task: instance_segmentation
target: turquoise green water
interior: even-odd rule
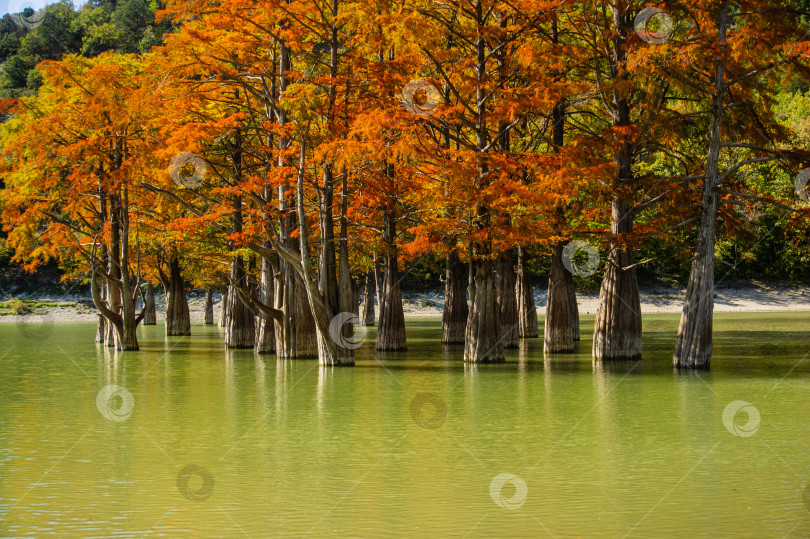
[[[645,316],[645,356],[641,363],[602,367],[591,363],[588,346],[593,318],[585,317],[579,354],[544,359],[539,338],[508,352],[505,365],[470,367],[461,362],[461,347],[441,347],[439,320],[408,320],[409,352],[398,354],[375,354],[371,330],[354,369],[324,369],[311,360],[281,361],[247,351],[224,351],[218,329],[194,325],[194,337],[164,339],[161,326],[140,329],[142,351],[119,354],[94,345],[92,324],[58,324],[35,337],[11,324],[0,324],[0,535],[116,536],[283,536],[544,537],[803,537],[810,536],[810,494],[805,506],[804,489],[810,481],[810,313],[716,315],[715,352],[711,373],[677,374],[670,366],[677,315]],[[100,394],[111,383],[124,389]]]

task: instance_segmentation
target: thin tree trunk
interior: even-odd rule
[[[563,264],[562,255],[565,245],[562,241],[552,246],[551,265],[549,280],[544,332],[544,353],[570,353],[575,351],[574,329],[572,323],[573,316],[571,312],[570,291],[573,287],[573,278]]]
[[[503,346],[501,335],[501,328],[498,311],[495,273],[490,260],[484,259],[475,262],[475,272],[474,299],[471,304],[466,328],[464,360],[471,363],[491,363],[504,361]]]
[[[572,275],[565,269],[568,294],[569,304],[569,313],[571,317],[571,322],[572,332],[574,341],[580,341],[580,330],[579,315],[577,299]]]
[[[711,122],[699,226],[695,252],[693,259],[672,362],[676,368],[709,369],[713,346],[712,334],[713,326],[714,267],[715,258],[714,253],[716,238],[716,217],[718,206],[717,190],[720,182],[719,161],[722,139],[722,127],[725,87],[725,60],[719,55],[716,65],[715,84],[711,114]],[[720,7],[718,25],[718,42],[722,44],[726,41],[726,34],[728,22],[728,1],[722,0]]]
[[[375,310],[374,306],[376,293],[376,286],[373,271],[367,271],[365,278],[365,283],[361,316],[362,325],[369,327],[375,326]]]
[[[517,348],[520,339],[517,300],[515,289],[515,272],[512,260],[511,250],[499,255],[497,263],[496,284],[499,318],[501,325],[501,336],[504,348]]]
[[[442,334],[441,343],[446,344],[464,344],[469,307],[467,301],[467,290],[464,282],[463,275],[466,269],[465,265],[461,261],[457,249],[453,248],[447,251],[446,260],[445,297],[442,320]]]
[[[150,282],[145,283],[144,300],[144,304],[145,312],[143,322],[144,325],[156,325],[156,312],[154,288]]]
[[[213,313],[213,290],[210,288],[206,288],[205,291],[204,316],[203,323],[205,325],[213,325],[214,314]]]
[[[525,252],[522,248],[518,248],[517,278],[516,289],[519,329],[519,334],[521,338],[537,338],[539,334],[537,311],[531,277],[526,268],[526,257]]]

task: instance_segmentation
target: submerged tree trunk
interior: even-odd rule
[[[544,353],[569,353],[575,351],[575,342],[573,320],[579,317],[571,312],[570,292],[573,288],[573,277],[563,264],[562,255],[565,243],[561,242],[552,246],[551,262],[545,320],[544,339]]]
[[[594,329],[592,353],[595,360],[628,360],[640,358],[642,349],[642,325],[639,292],[632,250],[623,244],[623,237],[632,236],[634,211],[628,203],[623,191],[635,180],[633,169],[636,147],[629,135],[624,135],[615,151],[615,162],[617,173],[612,186],[614,192],[612,204],[611,229],[611,243],[604,271]],[[627,51],[625,39],[626,32],[632,28],[630,20],[618,5],[612,5],[613,24],[611,77],[617,83],[613,90],[612,124],[622,129],[632,125],[632,100],[629,94],[629,76],[625,66]]]
[[[526,257],[525,252],[522,248],[518,248],[517,280],[516,287],[519,333],[520,338],[535,338],[539,336],[539,331],[536,304],[534,298],[534,290],[530,276],[526,268]]]
[[[515,272],[513,264],[511,250],[499,255],[497,263],[496,283],[499,317],[501,325],[501,336],[504,348],[514,348],[518,346],[520,337],[515,280]]]
[[[228,297],[225,327],[225,346],[230,349],[236,349],[253,348],[255,341],[255,324],[253,312],[241,299],[236,287],[249,291],[250,285],[248,281],[243,259],[239,256],[234,256],[232,259]],[[241,234],[242,226],[241,196],[233,195],[233,204],[232,226],[234,234]],[[234,152],[234,164],[236,178],[241,176],[241,151]]]
[[[108,331],[108,325],[107,318],[99,311],[98,318],[97,329],[95,343],[106,344],[107,333]],[[107,290],[106,286],[101,286],[98,291],[99,297],[104,302],[107,298]]]
[[[613,243],[611,247],[606,263],[596,316],[593,341],[593,358],[599,360],[628,360],[640,358],[642,349],[642,322],[640,310],[640,298],[632,250]],[[632,233],[632,218],[629,206],[620,198],[616,198],[613,203],[613,220],[612,231],[614,235]]]
[[[385,270],[382,289],[379,295],[385,300],[381,302],[380,318],[376,344],[377,350],[386,351],[407,350],[403,308],[399,280],[396,239],[396,216],[393,210],[386,210],[384,214],[384,238],[388,250],[385,254]]]
[[[225,346],[230,349],[242,349],[253,348],[255,336],[255,325],[254,316],[250,309],[241,300],[235,287],[229,287],[225,329]],[[248,284],[243,260],[239,257],[234,257],[231,268],[231,280],[241,286],[247,288]]]
[[[714,266],[715,258],[714,253],[716,238],[716,217],[718,206],[718,190],[721,180],[719,170],[719,157],[722,145],[722,123],[724,108],[724,95],[727,88],[725,81],[725,60],[718,55],[715,74],[715,84],[711,114],[711,122],[698,234],[672,362],[676,368],[708,369],[710,365],[713,346],[712,334],[713,328]],[[722,1],[718,21],[718,42],[725,43],[728,20],[728,2]]]
[[[218,323],[218,327],[224,328],[225,326],[227,315],[227,308],[229,287],[227,286],[221,291],[220,311]]]
[[[156,325],[156,310],[154,288],[150,282],[145,283],[144,300],[144,314],[143,325]]]
[[[461,261],[457,249],[449,249],[446,258],[445,297],[442,320],[442,332],[441,343],[446,344],[463,344],[465,340],[465,334],[469,309],[467,301],[467,291],[463,277],[466,267]]]
[[[571,324],[574,341],[580,341],[580,329],[578,305],[573,277],[566,269],[566,273],[570,279],[570,283],[567,288],[568,289],[569,305],[569,313],[571,316]]]
[[[474,293],[469,312],[465,337],[464,361],[472,363],[491,363],[504,361],[503,346],[501,335],[501,325],[499,320],[495,273],[490,260],[475,261]]]
[[[213,313],[213,290],[210,288],[206,288],[205,291],[204,314],[203,323],[205,325],[213,325],[214,314]]]
[[[258,353],[274,353],[276,348],[275,343],[275,320],[271,317],[260,311],[259,311],[256,317],[256,341],[254,347],[254,351]],[[259,284],[258,295],[258,299],[263,303],[270,306],[274,306],[274,290],[275,286],[273,274],[273,266],[270,260],[266,257],[262,257],[261,279]]]
[[[165,317],[166,315],[165,334],[168,336],[185,336],[191,334],[190,313],[178,257],[173,253],[170,258],[169,265],[169,272],[168,276],[162,275],[166,292]]]
[[[363,296],[363,302],[361,308],[361,316],[360,314],[361,324],[364,326],[370,327],[375,325],[375,311],[374,307],[376,292],[376,285],[373,273],[373,271],[366,272]]]

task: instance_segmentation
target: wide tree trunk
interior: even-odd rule
[[[361,308],[361,314],[360,319],[363,326],[371,327],[375,325],[375,310],[374,306],[376,293],[376,285],[373,273],[373,271],[366,272],[363,296],[363,302]]]
[[[599,360],[628,360],[640,358],[642,349],[642,323],[639,291],[632,250],[613,243],[610,249],[605,267],[604,277],[601,286],[593,337],[593,358]],[[614,235],[632,233],[632,215],[626,202],[620,198],[615,198],[612,205],[613,218],[612,231]]]
[[[225,346],[230,349],[242,349],[253,348],[255,337],[255,325],[254,316],[249,307],[242,302],[237,291],[231,286],[228,293],[228,301],[225,326]],[[248,285],[243,260],[239,257],[234,257],[231,268],[231,279],[247,290]]]
[[[282,322],[275,322],[275,335],[276,353],[279,358],[318,358],[318,348],[315,321],[306,296],[306,292],[301,278],[290,266],[287,262],[281,259],[280,264],[281,278],[277,282],[274,296],[275,307],[284,313]]]
[[[518,248],[518,257],[516,290],[518,315],[519,335],[522,338],[535,338],[539,336],[539,332],[537,310],[534,295],[534,290],[530,275],[526,267],[526,256],[523,248]]]
[[[246,290],[250,288],[243,259],[239,256],[234,256],[231,263],[230,282],[227,305],[225,328],[225,346],[230,349],[238,349],[253,348],[255,341],[255,322],[253,313],[249,307],[243,303],[236,287]],[[234,195],[233,200],[232,230],[234,234],[241,234],[243,227],[241,205],[241,197]],[[234,168],[236,177],[241,177],[241,149],[234,153]]]
[[[204,314],[203,323],[205,325],[213,325],[214,316],[213,309],[213,290],[210,288],[206,288],[205,291]]]
[[[476,363],[491,363],[504,361],[502,334],[497,300],[496,277],[492,262],[488,260],[480,260],[475,262],[474,293],[469,312],[466,329],[464,355],[465,362]]]
[[[384,214],[384,237],[387,249],[385,256],[385,269],[382,289],[379,295],[385,298],[381,305],[379,324],[376,343],[377,350],[386,351],[407,350],[404,316],[399,280],[398,261],[396,239],[396,213],[392,210],[386,210]]]
[[[166,336],[185,336],[191,334],[190,313],[184,285],[184,280],[182,276],[178,257],[172,253],[169,263],[169,273],[165,278],[166,297],[165,314],[166,318],[165,331]]]
[[[576,351],[573,325],[572,320],[576,317],[571,312],[570,291],[573,287],[573,277],[563,264],[562,255],[565,244],[561,242],[552,246],[551,267],[549,278],[544,334],[544,353],[570,353]]]
[[[256,341],[254,347],[254,351],[258,353],[274,353],[276,348],[275,343],[275,320],[261,311],[258,311],[256,318]],[[258,299],[263,303],[270,306],[274,306],[274,290],[275,286],[273,274],[273,266],[270,260],[266,257],[262,257],[261,279],[259,284],[258,295]]]
[[[442,320],[442,332],[441,343],[446,344],[464,344],[465,336],[469,307],[467,301],[467,290],[463,277],[467,267],[461,262],[457,249],[449,249],[446,258],[445,297]]]
[[[516,280],[511,250],[499,255],[497,263],[496,284],[499,318],[500,319],[503,344],[504,348],[514,348],[518,346],[520,337],[516,290],[515,284]]]
[[[143,323],[145,325],[156,325],[156,309],[154,287],[150,282],[146,282],[144,289],[144,309],[145,307]]]
[[[724,108],[724,97],[727,87],[725,81],[725,60],[719,55],[715,70],[715,84],[711,114],[712,114],[698,233],[688,284],[673,356],[673,363],[676,368],[708,369],[710,365],[713,346],[712,334],[713,326],[714,267],[715,258],[714,253],[716,238],[716,217],[718,206],[718,188],[720,184],[719,159],[722,142],[722,123]],[[722,1],[718,21],[718,42],[725,43],[728,20],[728,2]]]

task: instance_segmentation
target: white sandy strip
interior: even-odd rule
[[[723,312],[810,311],[810,288],[797,288],[757,285],[743,288],[720,288],[715,295],[715,312]],[[682,309],[685,289],[656,288],[642,292],[641,297],[642,313],[679,313]],[[406,317],[441,317],[444,299],[442,291],[423,293],[403,293],[403,309]],[[50,309],[46,316],[55,322],[94,322],[98,319],[94,308],[59,307]],[[577,293],[580,314],[595,314],[598,302],[598,294]],[[196,294],[188,298],[192,320],[201,320],[203,316],[203,296]],[[43,315],[32,315],[20,316],[6,315],[0,317],[0,323],[30,322],[42,321]],[[69,302],[84,301],[90,299],[78,296],[37,296],[36,299],[43,301]],[[535,295],[539,316],[544,315],[546,290],[535,289]],[[163,297],[156,297],[159,321],[163,315]],[[220,299],[218,294],[215,298],[214,314],[217,321],[219,315]]]

